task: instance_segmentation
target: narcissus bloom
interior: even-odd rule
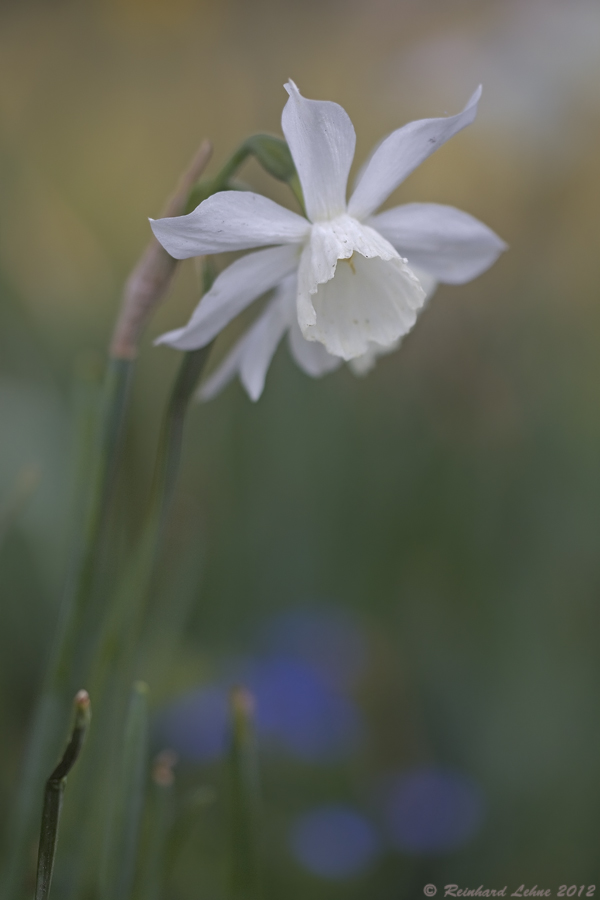
[[[268,246],[263,250],[244,256],[224,270],[201,301],[186,326],[163,335],[158,341],[186,351],[206,345],[237,315],[258,297],[280,284],[267,310],[236,348],[223,375],[239,370],[247,386],[261,382],[255,373],[270,360],[263,349],[289,329],[291,349],[297,361],[308,374],[322,374],[339,364],[339,360],[368,362],[374,355],[392,348],[411,329],[428,293],[414,270],[420,270],[430,289],[434,280],[460,284],[475,277],[491,265],[506,246],[494,232],[463,211],[435,204],[407,204],[374,216],[376,209],[421,162],[452,136],[474,120],[481,89],[477,90],[462,112],[452,117],[414,121],[392,133],[377,147],[360,174],[350,200],[346,203],[346,187],[355,147],[355,132],[349,117],[337,103],[304,99],[292,81],[285,85],[289,95],[282,117],[282,127],[302,185],[307,218],[297,214],[256,193],[231,191],[214,194],[187,216],[151,221],[154,234],[171,255],[180,258]],[[288,300],[293,283],[294,301]],[[260,366],[254,354],[262,354]]]

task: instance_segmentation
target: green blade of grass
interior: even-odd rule
[[[116,361],[108,370],[104,390],[104,414],[92,472],[88,474],[88,500],[78,542],[61,606],[58,625],[50,653],[49,663],[34,715],[12,819],[13,825],[2,895],[5,900],[16,900],[20,894],[35,826],[36,800],[42,788],[45,768],[59,746],[60,736],[68,715],[67,699],[71,685],[73,656],[78,645],[79,630],[90,595],[98,541],[104,522],[108,494],[120,439],[122,421],[132,367]]]
[[[74,700],[75,720],[69,741],[62,757],[48,779],[45,788],[38,856],[35,900],[47,900],[50,890],[57,844],[61,810],[67,776],[78,759],[89,727],[91,712],[89,696],[86,691],[79,691]]]
[[[178,757],[171,751],[165,750],[155,758],[152,768],[150,790],[145,819],[145,837],[140,858],[140,875],[135,896],[139,900],[162,900],[165,878],[165,868],[167,840],[173,817],[173,800],[174,776],[173,769]]]
[[[0,546],[29,499],[39,484],[41,474],[37,466],[25,466],[18,472],[14,489],[7,499],[0,506]]]
[[[259,787],[257,749],[254,732],[254,698],[244,687],[238,687],[231,692],[232,737],[229,763],[230,777],[231,869],[231,900],[258,900],[262,896],[259,855]]]
[[[101,423],[97,433],[94,459],[83,488],[85,510],[78,533],[45,678],[34,714],[12,818],[7,864],[2,885],[2,900],[18,900],[28,867],[29,846],[34,834],[37,796],[42,787],[45,767],[56,751],[67,714],[67,699],[74,668],[74,655],[86,659],[91,637],[85,631],[86,616],[94,602],[94,589],[98,555],[103,539],[116,468],[120,454],[137,347],[141,331],[149,316],[168,288],[176,263],[152,240],[152,246],[159,252],[145,254],[126,285],[124,301],[113,337],[103,389]],[[210,146],[204,143],[167,205],[167,215],[178,215],[184,210],[189,195],[210,157]]]
[[[148,688],[144,682],[136,682],[132,689],[121,752],[120,765],[112,789],[112,810],[105,838],[104,856],[101,874],[100,897],[104,900],[129,900],[132,893],[146,783],[148,739]]]

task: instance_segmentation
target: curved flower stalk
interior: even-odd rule
[[[346,203],[346,187],[355,147],[355,132],[348,115],[337,103],[305,99],[291,80],[286,86],[289,96],[282,117],[282,127],[302,185],[307,218],[300,216],[255,193],[226,191],[211,196],[187,216],[150,221],[155,235],[172,257],[178,258],[263,247],[269,248],[244,256],[225,269],[202,300],[186,326],[163,335],[158,341],[186,351],[206,345],[241,311],[288,276],[296,274],[296,322],[304,340],[319,343],[326,352],[345,361],[355,360],[392,347],[411,329],[427,295],[412,265],[441,281],[458,284],[476,277],[493,263],[506,246],[494,232],[464,212],[435,204],[407,204],[374,216],[375,211],[405,178],[439,146],[474,120],[481,89],[477,90],[461,113],[451,117],[412,122],[392,133],[377,147],[360,174],[350,200]],[[274,311],[249,342],[258,341],[262,332],[275,332]]]

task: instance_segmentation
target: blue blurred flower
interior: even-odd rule
[[[365,637],[355,620],[345,611],[329,608],[304,609],[300,608],[278,614],[268,621],[263,629],[263,638],[269,652],[301,660],[315,669],[321,677],[335,687],[343,689],[353,686],[365,670],[367,659],[367,649]]]
[[[312,668],[299,660],[287,657],[276,657],[255,663],[249,670],[243,681],[255,695],[257,702],[257,726],[259,734],[274,741],[295,756],[308,761],[343,756],[354,749],[361,735],[362,725],[359,712],[354,704],[320,677]]]
[[[224,683],[210,685],[187,694],[170,706],[159,719],[158,728],[161,742],[173,748],[184,760],[209,761],[223,755],[227,748],[229,723],[228,702],[229,688],[235,683],[243,683],[256,697],[256,722],[258,734],[264,744],[272,744],[305,761],[333,760],[353,751],[361,735],[362,724],[359,712],[353,703],[325,681],[310,667],[298,660],[279,657],[251,662],[242,667],[237,678]]]
[[[392,779],[386,804],[387,819],[392,841],[397,848],[407,853],[421,855],[434,854],[453,850],[467,843],[478,831],[482,823],[484,811],[484,804],[481,792],[476,784],[461,774],[425,767],[406,772]]]
[[[352,809],[344,806],[325,806],[313,810],[298,817],[291,828],[290,839],[291,848],[294,858],[303,866],[314,874],[325,878],[336,879],[348,878],[359,873],[371,864],[379,853],[380,845],[376,832],[368,820]]]
[[[174,749],[181,758],[201,762],[206,762],[220,758],[226,752],[228,740],[228,692],[224,687],[212,685],[188,693],[175,702],[160,716],[157,728],[161,743]]]

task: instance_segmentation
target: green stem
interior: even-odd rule
[[[134,368],[134,361],[110,358],[108,364],[103,391],[102,412],[97,454],[92,474],[89,505],[84,526],[82,545],[71,580],[71,588],[65,599],[62,618],[48,676],[48,681],[52,690],[59,694],[66,690],[72,677],[72,667],[77,649],[85,656],[81,633],[86,614],[94,599],[94,579],[109,506],[112,495],[118,457],[122,444],[123,428]]]
[[[147,616],[148,603],[164,526],[174,490],[181,452],[185,414],[196,384],[210,351],[208,347],[184,355],[164,417],[149,507],[145,523],[131,562],[110,599],[89,678],[90,687],[101,702],[100,717],[108,727],[97,735],[86,765],[90,772],[82,781],[79,799],[80,816],[86,815],[101,819],[108,815],[106,794],[92,794],[93,784],[98,782],[98,772],[109,770],[107,785],[108,791],[112,790],[114,762],[121,751],[115,745],[114,730],[122,720],[120,699],[125,684],[129,685],[138,676],[140,639]],[[76,880],[79,885],[88,878],[95,848],[85,846],[83,835],[75,834],[75,845],[81,844],[78,854],[82,864],[77,868]]]
[[[2,896],[6,900],[17,900],[27,865],[29,843],[33,836],[36,800],[42,785],[44,768],[55,750],[66,715],[65,699],[78,660],[84,664],[95,641],[94,635],[87,636],[85,625],[93,606],[97,566],[123,433],[123,427],[134,366],[134,359],[110,357],[104,388],[103,411],[96,457],[90,481],[89,501],[74,562],[61,607],[59,622],[46,676],[34,716],[15,809],[11,819],[11,839]],[[137,582],[131,617],[133,634],[137,636],[142,623],[146,597],[165,518],[171,501],[179,464],[185,412],[194,387],[206,361],[210,347],[185,355],[167,411],[162,433],[149,517],[134,568]],[[233,175],[251,154],[269,171],[289,183],[293,190],[298,178],[282,158],[279,144],[275,155],[271,151],[277,140],[255,135],[239,148],[212,181],[199,184],[188,192],[188,210],[214,192],[227,188]],[[120,645],[121,641],[111,633],[109,643]],[[107,624],[116,619],[109,612]]]
[[[99,541],[105,521],[122,432],[122,426],[132,373],[132,361],[111,360],[106,375],[103,394],[103,413],[87,508],[81,530],[83,535],[75,554],[75,560],[62,601],[58,625],[45,678],[35,711],[14,811],[11,820],[11,835],[3,893],[4,900],[15,900],[19,895],[35,827],[37,799],[42,787],[45,767],[56,752],[67,714],[66,698],[72,676],[72,662],[90,597]]]
[[[152,496],[150,518],[155,520],[158,537],[172,500],[180,463],[185,417],[188,406],[212,348],[212,344],[206,347],[186,353],[181,363],[167,407],[160,438]]]
[[[166,410],[161,430],[149,507],[142,533],[131,564],[112,598],[107,612],[90,682],[95,692],[101,695],[108,675],[122,669],[120,677],[130,682],[136,665],[139,640],[146,614],[151,584],[158,556],[164,526],[174,493],[181,454],[185,416],[196,385],[211,350],[210,346],[184,354]]]
[[[44,768],[57,745],[61,724],[66,716],[65,697],[78,660],[85,665],[89,649],[93,644],[93,635],[89,640],[85,625],[89,615],[93,610],[97,566],[123,435],[123,428],[140,332],[151,312],[166,291],[173,271],[174,261],[153,241],[129,279],[113,338],[103,392],[102,418],[93,468],[85,493],[88,500],[86,514],[80,530],[81,538],[75,547],[74,560],[61,606],[58,625],[41,694],[35,710],[20,783],[11,822],[11,839],[2,896],[6,900],[16,900],[27,867],[28,847],[33,833],[36,798],[41,787]],[[202,173],[211,153],[210,144],[204,142],[167,206],[167,215],[177,215],[182,212],[195,183]]]
[[[0,507],[0,546],[27,502],[39,484],[40,478],[40,472],[37,467],[29,465],[22,468],[18,473],[15,486],[8,498]]]
[[[170,751],[163,751],[155,760],[153,766],[149,800],[147,812],[147,830],[145,846],[141,856],[140,877],[135,896],[141,900],[161,900],[165,881],[165,860],[167,841],[173,810],[174,777],[173,768],[176,762],[176,756]]]
[[[262,167],[271,175],[289,186],[297,200],[305,216],[304,198],[298,175],[288,147],[284,140],[270,135],[257,134],[247,138],[232,155],[215,177],[198,183],[190,193],[185,213],[193,211],[200,203],[214,193],[235,188],[233,180],[239,169],[248,158],[253,156]]]
[[[230,758],[232,867],[231,874],[231,900],[258,900],[261,896],[261,887],[258,839],[259,794],[258,764],[254,728],[254,698],[245,688],[235,688],[231,695],[232,741]]]
[[[124,660],[126,670],[135,664],[140,632],[144,622],[150,586],[154,572],[165,522],[173,498],[180,462],[186,412],[212,348],[211,344],[205,347],[184,354],[166,407],[160,432],[156,461],[147,516],[131,565],[113,596],[105,619],[99,652],[96,657],[92,684],[99,693],[107,671],[114,668],[119,657]],[[208,291],[214,279],[214,272],[208,260],[204,270],[204,289]]]
[[[245,142],[235,151],[216,176],[210,179],[199,182],[190,192],[185,209],[186,214],[192,211],[202,202],[210,196],[215,193],[226,190],[231,189],[230,181],[241,166],[251,154],[251,151]]]
[[[135,682],[132,690],[119,761],[119,772],[113,788],[114,807],[108,825],[106,840],[106,854],[103,863],[101,897],[107,900],[127,900],[131,895],[134,879],[141,819],[144,800],[147,761],[148,725],[148,686],[143,682]]]
[[[186,412],[197,384],[212,348],[212,344],[198,350],[187,352],[183,357],[166,409],[161,430],[149,509],[140,548],[141,565],[137,569],[136,579],[138,584],[135,592],[138,596],[140,606],[144,606],[159,548],[165,522],[174,494],[180,462]],[[136,645],[143,610],[139,609],[140,616],[134,618],[138,627],[134,629],[135,639],[130,634],[127,643],[129,648]]]
[[[217,795],[215,790],[207,786],[203,786],[192,791],[183,801],[174,820],[173,824],[167,837],[164,859],[163,882],[167,884],[177,864],[179,857],[183,850],[194,838],[194,830],[206,808],[215,803]]]
[[[89,725],[91,713],[89,697],[86,691],[80,691],[75,698],[75,721],[69,742],[60,761],[46,782],[42,815],[35,894],[35,900],[47,900],[50,890],[54,865],[63,797],[67,776],[77,760],[81,751]]]
[[[2,893],[4,900],[17,900],[28,864],[29,846],[34,834],[37,798],[42,786],[44,769],[56,751],[62,727],[67,715],[65,699],[71,680],[76,656],[85,661],[94,640],[93,634],[89,639],[82,629],[94,600],[93,589],[100,546],[105,526],[123,434],[123,428],[135,363],[133,358],[119,358],[110,356],[103,389],[102,412],[96,452],[89,483],[86,487],[88,501],[60,611],[58,624],[42,689],[35,710],[11,823],[9,848]]]

